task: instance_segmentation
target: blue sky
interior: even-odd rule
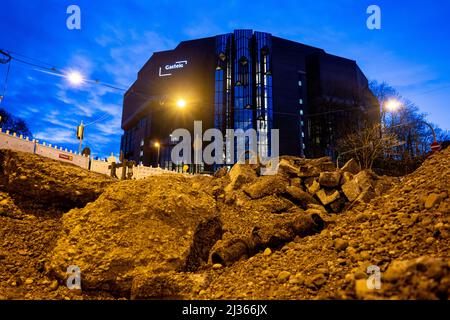
[[[419,106],[422,111],[428,113],[428,119],[445,129],[450,129],[450,62],[450,1],[440,1],[319,0],[293,1],[130,1],[2,0],[0,11],[0,48],[35,58],[65,70],[78,69],[87,77],[126,88],[135,80],[137,72],[153,52],[174,48],[180,41],[224,33],[240,28],[250,28],[322,48],[331,53],[356,60],[369,79],[386,81]],[[30,67],[12,62],[6,95],[0,107],[26,119],[34,135],[41,140],[76,150],[78,145],[75,135],[75,127],[82,120],[87,123],[102,119],[86,127],[85,140],[95,155],[105,156],[119,151],[121,132],[122,92],[93,84],[76,87],[71,86],[65,79],[37,71]],[[382,17],[381,30],[370,30],[366,28],[367,7],[372,4],[380,5]],[[81,30],[69,30],[66,26],[66,9],[71,3],[81,7]],[[2,89],[6,71],[6,65],[0,65],[0,89]]]

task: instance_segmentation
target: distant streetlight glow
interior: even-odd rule
[[[182,99],[179,99],[177,102],[177,106],[180,108],[184,108],[186,105],[186,101]]]
[[[79,85],[83,83],[84,82],[84,78],[79,72],[75,71],[70,71],[66,76],[69,82],[74,85]]]
[[[160,167],[159,163],[160,155],[160,144],[157,140],[154,144],[154,147],[158,148],[157,149],[157,165],[158,169]]]
[[[387,101],[385,105],[387,110],[393,112],[397,111],[401,105],[401,102],[396,99],[391,99]]]

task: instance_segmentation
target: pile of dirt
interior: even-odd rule
[[[276,175],[260,175],[261,165],[237,164],[228,172],[222,168],[214,176],[160,175],[137,180],[112,183],[109,178],[55,162],[43,164],[43,158],[33,159],[26,169],[18,162],[1,161],[4,181],[0,190],[0,204],[4,199],[8,214],[0,215],[5,222],[0,229],[7,239],[0,251],[0,260],[6,260],[7,264],[0,264],[0,297],[13,298],[28,291],[28,295],[19,298],[88,299],[131,298],[236,299],[302,299],[431,298],[448,299],[450,278],[449,262],[450,153],[447,149],[431,157],[411,175],[401,178],[380,177],[369,171],[360,169],[353,160],[337,170],[329,158],[309,159],[281,157]],[[82,291],[68,290],[64,285],[69,265],[81,268]],[[76,185],[82,193],[96,193],[95,202],[77,203]],[[36,180],[48,186],[25,190],[23,198],[17,193],[25,186],[16,184]],[[381,287],[373,289],[367,285],[378,271],[381,276]],[[41,212],[44,206],[49,206],[55,213],[66,212],[60,217],[55,214],[53,219]],[[64,212],[61,194],[66,194],[72,210]],[[57,197],[53,199],[44,191],[55,188]],[[6,153],[12,159],[25,156]],[[68,171],[61,175],[57,170]]]
[[[211,178],[199,176],[190,178],[180,174],[157,176],[135,181],[122,181],[111,187],[94,202],[81,209],[75,209],[65,214],[61,221],[63,230],[46,268],[62,282],[67,276],[66,269],[71,265],[76,265],[82,270],[83,280],[83,289],[89,291],[106,291],[117,297],[137,298],[146,297],[180,297],[177,283],[172,285],[172,277],[177,278],[175,273],[195,271],[207,263],[209,250],[222,235],[222,228],[214,198],[204,190]],[[146,290],[150,283],[161,283],[159,289]]]
[[[263,204],[271,206],[271,213],[288,212],[299,208],[317,213],[325,212],[332,213],[340,213],[356,203],[366,203],[374,197],[382,194],[392,186],[397,180],[396,178],[378,176],[370,170],[362,170],[354,159],[349,161],[340,169],[336,169],[330,158],[326,157],[315,159],[307,159],[292,157],[282,157],[278,165],[276,174],[259,176],[261,167],[257,165],[239,164],[235,165],[228,174],[222,177],[222,185],[225,193],[224,200],[227,205],[245,202],[250,199],[257,208]]]
[[[238,261],[247,259],[268,248],[275,250],[292,241],[320,232],[326,225],[323,217],[328,215],[327,210],[334,211],[331,206],[336,200],[320,205],[320,192],[338,192],[338,198],[346,196],[340,187],[353,180],[359,193],[368,192],[379,192],[384,181],[372,173],[351,167],[354,163],[347,164],[343,170],[336,170],[329,158],[310,160],[289,157],[281,160],[277,175],[259,176],[260,165],[236,164],[228,174],[223,170],[214,177],[202,176],[167,175],[150,177],[137,181],[123,181],[112,186],[95,201],[80,209],[70,210],[62,219],[63,230],[46,269],[61,282],[67,277],[66,269],[71,265],[77,265],[83,272],[83,289],[87,292],[105,291],[116,297],[137,298],[162,298],[187,297],[208,287],[210,277],[204,277],[213,265],[217,268],[229,266]],[[311,192],[302,179],[319,185],[318,190]],[[330,175],[338,180],[332,185]],[[351,202],[344,200],[342,208]],[[354,200],[363,199],[358,195]]]
[[[320,232],[325,226],[323,219],[334,213],[339,213],[353,205],[366,202],[390,188],[396,180],[395,178],[379,177],[369,170],[362,171],[354,160],[349,161],[342,169],[336,169],[330,158],[306,159],[291,157],[281,157],[276,175],[259,175],[261,165],[237,164],[227,174],[223,171],[218,172],[214,181],[213,194],[215,195],[224,226],[224,234],[222,240],[216,244],[212,251],[211,262],[229,265],[242,258],[247,258],[267,248],[276,249],[297,238]]]
[[[47,277],[44,266],[61,230],[59,219],[64,212],[75,207],[83,207],[90,201],[94,201],[108,185],[115,181],[108,177],[90,172],[71,165],[34,155],[6,150],[0,150],[0,299],[40,299],[45,298],[62,299],[73,296],[71,292],[63,286],[58,289],[59,285],[57,281],[51,277]]]
[[[213,279],[207,289],[200,292],[192,298],[257,299],[346,299],[352,298],[365,299],[413,299],[417,298],[448,299],[450,294],[450,238],[450,148],[432,156],[421,167],[412,174],[405,177],[391,189],[384,194],[374,198],[369,204],[359,203],[344,214],[326,216],[327,227],[321,233],[304,238],[297,238],[276,251],[268,249],[247,260],[240,261],[227,268],[212,270],[209,274]],[[381,276],[379,289],[367,285],[375,275],[369,272],[377,269]]]
[[[61,214],[75,207],[83,207],[89,202],[93,201],[102,193],[105,188],[115,180],[104,175],[88,171],[74,165],[42,157],[37,155],[7,150],[0,150],[0,191],[6,192],[17,207],[24,213],[41,214]],[[10,213],[6,209],[0,215]]]

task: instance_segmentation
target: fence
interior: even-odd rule
[[[110,165],[114,162],[116,162],[116,158],[112,155],[106,160],[100,160],[92,159],[88,156],[85,156],[71,150],[54,145],[42,143],[35,139],[31,140],[27,137],[19,136],[15,133],[11,133],[7,129],[4,133],[1,127],[0,130],[0,149],[7,149],[35,154],[56,160],[62,161],[67,163],[71,163],[82,168],[95,172],[107,175],[110,175]],[[132,167],[133,175],[133,179],[141,179],[148,176],[165,174],[166,173],[175,174],[175,172],[158,168],[147,167],[142,165]],[[121,168],[118,168],[117,176],[120,177]]]
[[[100,160],[91,159],[91,161],[90,170],[95,172],[107,175],[110,175],[110,171],[109,167],[111,164],[111,162]]]
[[[56,160],[74,164],[85,169],[89,169],[89,157],[78,154],[66,148],[64,149],[55,145],[47,144],[44,141],[41,145],[37,139],[30,140],[28,137],[19,136],[15,133],[10,133],[7,129],[4,133],[1,127],[0,130],[0,149],[8,149],[36,154]]]

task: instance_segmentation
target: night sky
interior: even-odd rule
[[[37,59],[36,64],[44,63],[65,70],[77,70],[87,78],[126,88],[134,82],[137,72],[155,51],[172,49],[181,41],[227,33],[239,28],[253,29],[325,49],[329,53],[356,60],[368,78],[389,83],[428,114],[428,119],[444,129],[450,129],[450,1],[381,1],[377,0],[247,1],[71,1],[2,0],[0,7],[0,49]],[[5,98],[0,107],[26,120],[35,137],[43,141],[76,150],[78,145],[75,133],[76,126],[82,119],[84,123],[96,122],[86,127],[85,142],[91,147],[94,156],[106,156],[113,152],[118,153],[122,131],[120,127],[123,92],[96,84],[89,83],[75,88],[64,78],[38,71],[33,67],[12,61]],[[375,3],[381,7],[382,21],[381,30],[370,30],[366,27],[367,7]],[[76,3],[81,9],[81,30],[70,30],[66,27],[67,7]],[[0,65],[0,95],[3,89],[7,65]]]

